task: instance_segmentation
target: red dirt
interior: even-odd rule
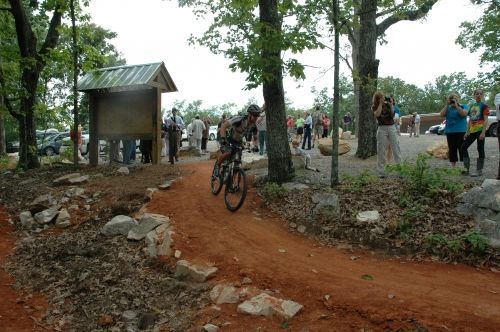
[[[325,331],[378,330],[417,330],[421,328],[437,331],[498,331],[500,324],[500,274],[483,269],[477,269],[469,266],[444,264],[437,262],[413,262],[395,258],[385,259],[374,253],[358,250],[351,252],[323,246],[312,240],[290,232],[282,219],[266,210],[260,198],[251,189],[243,207],[234,214],[225,209],[222,193],[217,196],[210,194],[209,179],[212,167],[211,162],[184,165],[185,170],[193,172],[179,181],[168,191],[156,193],[147,211],[170,216],[175,229],[174,248],[180,250],[183,258],[200,263],[213,263],[219,270],[213,282],[240,282],[244,276],[251,277],[254,286],[279,292],[278,297],[293,300],[304,305],[304,309],[287,323],[291,330]],[[207,307],[202,313],[197,326],[210,322],[219,325],[230,322],[226,329],[239,331],[262,330],[279,330],[283,322],[275,318],[251,317],[236,312],[236,305],[221,305],[221,312]],[[363,280],[362,275],[370,275],[374,280]],[[351,256],[360,256],[355,261]],[[278,249],[286,249],[284,254]]]
[[[2,206],[0,206],[0,265],[2,268],[0,270],[0,331],[14,331],[18,332],[25,331],[47,331],[46,327],[42,326],[38,322],[40,318],[45,312],[48,307],[48,304],[44,297],[39,294],[28,294],[24,292],[20,292],[13,289],[14,279],[4,271],[3,266],[14,246],[16,239],[13,226],[8,222],[9,216]]]

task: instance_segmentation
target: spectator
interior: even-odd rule
[[[287,128],[288,140],[291,141],[294,135],[295,127],[295,122],[292,116],[290,115],[288,115],[287,122]]]
[[[167,131],[166,140],[168,148],[169,161],[172,165],[174,162],[174,157],[176,162],[178,160],[178,155],[179,143],[181,139],[181,130],[184,129],[184,123],[182,118],[178,114],[177,116],[178,111],[175,107],[172,108],[172,112],[171,116],[164,119],[164,123],[166,127]]]
[[[77,131],[77,135],[76,136],[74,130],[71,130],[70,133],[70,137],[73,142],[76,140],[78,148],[78,152],[77,152],[79,160],[83,160],[82,151],[83,146],[82,145],[82,130],[83,130],[81,125],[78,125]]]
[[[390,98],[385,98],[383,92],[377,91],[373,97],[372,111],[373,111],[378,124],[377,135],[377,172],[380,177],[385,177],[386,151],[390,143],[393,151],[393,155],[396,163],[400,163],[401,157],[398,139],[394,123],[394,112]]]
[[[415,130],[415,137],[419,137],[420,129],[420,121],[421,123],[420,115],[416,112],[414,112],[414,116]]]
[[[395,125],[398,137],[399,136],[401,136],[401,129],[400,131],[401,123],[401,114],[400,109],[397,105],[395,100],[393,96],[390,96],[391,100],[394,110],[395,115],[394,116]]]
[[[299,116],[296,121],[296,128],[297,126],[296,135],[296,139],[300,142],[302,141],[303,137],[304,130],[304,126],[305,118]]]
[[[261,109],[262,111],[260,115],[257,119],[256,122],[256,126],[258,131],[259,147],[259,154],[262,155],[267,152],[268,148],[266,126],[267,128],[266,119],[266,109],[265,104]]]
[[[486,132],[488,121],[489,109],[488,105],[482,102],[483,95],[483,91],[477,88],[474,92],[475,102],[469,106],[468,114],[470,118],[466,133],[464,137],[465,140],[461,148],[464,162],[465,169],[464,174],[469,175],[470,161],[468,152],[468,148],[477,140],[478,159],[477,160],[477,173],[470,175],[473,176],[481,176],[484,163],[485,153],[484,149]]]
[[[188,146],[191,147],[195,146],[196,144],[196,142],[193,137],[192,127],[192,123],[190,123],[186,128],[187,138],[188,136]]]
[[[448,96],[446,104],[439,114],[446,119],[445,133],[447,140],[449,160],[452,167],[455,167],[458,160],[463,161],[463,155],[460,147],[463,145],[465,132],[467,127],[467,106],[459,104],[459,96],[453,93]],[[458,151],[459,159],[457,153]]]
[[[221,135],[220,130],[221,126],[226,120],[226,116],[227,115],[223,114],[220,121],[219,122],[217,126],[216,140],[218,144],[219,149],[220,147],[220,141]]]
[[[320,111],[320,106],[316,106],[315,109],[315,113],[313,119],[313,127],[312,136],[313,134],[312,141],[312,147],[314,148],[316,140],[320,138],[323,132],[323,115]]]
[[[497,123],[497,129],[496,133],[498,141],[499,147],[499,151],[500,149],[500,127],[498,124],[499,122],[500,124],[500,93],[498,93],[495,97],[496,115]],[[497,180],[500,180],[500,159],[499,162],[497,176]]]
[[[139,148],[142,156],[141,158],[141,162],[144,163],[151,163],[152,159],[152,140],[140,140],[140,143]]]
[[[408,128],[409,136],[412,137],[412,135],[416,135],[415,128],[415,121],[416,115],[417,114],[413,113],[409,120]]]
[[[203,131],[202,136],[201,149],[202,153],[207,153],[207,145],[209,137],[209,129],[210,127],[212,122],[210,118],[208,117],[209,118],[205,118],[203,121],[205,128]]]
[[[344,115],[343,119],[344,129],[344,131],[348,131],[352,122],[352,116],[350,112],[348,112]]]
[[[310,166],[311,163],[311,159],[310,154],[303,150],[304,149],[299,148],[299,141],[295,139],[292,142],[293,152],[292,150],[292,155],[304,157],[305,169],[312,170],[318,172],[319,172],[319,169]]]
[[[205,125],[203,121],[201,120],[199,115],[196,115],[194,120],[192,122],[192,129],[193,141],[197,142],[196,143],[196,146],[200,153],[202,152],[201,145],[203,134],[204,129],[205,131]]]
[[[328,137],[328,133],[330,124],[330,120],[328,116],[328,115],[325,114],[323,118],[322,126],[323,130],[322,138],[324,138]]]
[[[306,110],[305,114],[304,127],[304,138],[302,144],[302,149],[304,149],[307,141],[307,150],[311,150],[311,133],[313,124],[311,115]]]

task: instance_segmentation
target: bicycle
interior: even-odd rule
[[[240,146],[231,144],[231,156],[222,163],[222,167],[216,175],[218,166],[216,159],[211,177],[211,191],[214,195],[218,195],[222,189],[222,186],[225,185],[224,200],[227,209],[233,212],[237,211],[243,204],[247,193],[248,187],[246,175],[244,171],[241,167],[241,157],[243,148]]]

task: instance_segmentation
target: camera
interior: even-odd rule
[[[390,97],[385,97],[384,101],[385,99],[385,103],[386,102],[390,103],[392,101]]]
[[[454,99],[450,99],[450,104],[455,104],[456,102],[456,100]]]

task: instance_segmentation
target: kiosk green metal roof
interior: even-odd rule
[[[79,91],[90,92],[96,90],[107,92],[118,92],[136,90],[142,90],[155,88],[160,88],[162,92],[176,92],[177,88],[166,68],[163,62],[155,63],[135,65],[129,65],[105,68],[99,69],[88,73],[78,81],[77,88]]]

